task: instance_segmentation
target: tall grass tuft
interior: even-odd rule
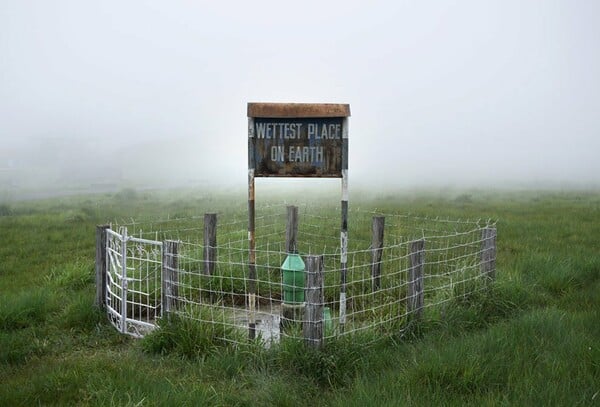
[[[95,282],[94,277],[94,266],[92,262],[88,261],[77,261],[60,266],[56,266],[52,268],[46,278],[48,282],[55,286],[62,288],[73,290],[78,290],[90,286]]]
[[[175,354],[189,358],[202,358],[226,348],[233,347],[233,341],[242,342],[241,334],[231,324],[207,322],[212,320],[210,315],[203,315],[206,311],[196,310],[184,317],[174,314],[161,318],[158,322],[159,328],[144,337],[141,342],[142,349],[147,353],[168,354]]]
[[[39,332],[39,329],[33,328],[26,328],[18,331],[8,332],[0,332],[0,363],[5,363],[13,365],[17,365],[22,363],[35,356],[42,356],[49,350],[50,344],[44,334]]]
[[[91,296],[87,293],[75,293],[70,302],[65,306],[61,315],[60,316],[60,325],[65,328],[79,332],[89,332],[96,328],[99,324],[106,323],[106,314],[98,308],[93,306]]]
[[[0,329],[5,330],[12,330],[25,328],[38,325],[44,322],[48,316],[58,308],[58,298],[56,294],[48,290],[42,289],[23,291],[16,293],[11,293],[0,298]]]
[[[263,362],[268,363],[270,369],[275,368],[284,372],[292,372],[300,376],[309,378],[315,383],[322,387],[331,388],[346,385],[350,382],[361,368],[361,362],[375,338],[374,333],[357,334],[350,336],[337,337],[328,339],[325,347],[321,348],[307,347],[303,341],[293,338],[286,338],[277,346],[270,350],[269,355]]]

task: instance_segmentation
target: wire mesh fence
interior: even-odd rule
[[[331,337],[371,331],[376,338],[401,332],[413,318],[422,318],[424,313],[438,312],[446,302],[482,290],[495,275],[495,224],[490,221],[463,221],[425,218],[402,214],[360,210],[350,211],[348,228],[347,271],[342,282],[339,211],[335,208],[315,208],[308,205],[299,208],[295,246],[297,253],[289,253],[289,215],[284,204],[257,208],[255,224],[256,249],[255,254],[256,280],[249,280],[249,261],[248,224],[243,212],[217,214],[215,229],[204,226],[213,216],[126,223],[110,229],[110,236],[120,236],[120,241],[149,246],[122,269],[139,279],[153,280],[136,290],[136,299],[128,302],[130,309],[120,309],[131,321],[140,320],[135,309],[153,316],[142,321],[144,327],[156,324],[156,317],[170,313],[196,320],[218,330],[219,339],[237,343],[255,335],[267,345],[287,337],[299,338],[319,344]],[[111,305],[109,314],[116,321],[124,290],[114,288],[114,276],[107,281],[106,301]],[[112,242],[107,247],[113,262],[119,255]],[[161,282],[156,283],[156,266],[162,265]],[[135,335],[143,335],[143,330],[137,329]],[[114,324],[124,332],[122,325]]]

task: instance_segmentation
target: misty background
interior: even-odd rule
[[[350,103],[351,115],[349,132],[349,187],[460,186],[600,187],[600,23],[600,1],[463,1],[459,2],[259,1],[250,2],[158,1],[28,1],[6,0],[0,3],[0,189],[4,197],[19,196],[19,191],[112,190],[127,186],[142,187],[218,185],[244,188],[247,181],[247,102]]]

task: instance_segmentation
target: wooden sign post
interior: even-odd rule
[[[255,338],[256,277],[255,228],[255,177],[296,177],[341,178],[342,182],[340,243],[341,249],[340,330],[344,327],[346,316],[346,291],[348,224],[348,121],[350,115],[350,108],[348,104],[263,103],[248,103],[248,214],[249,262],[248,285],[249,333],[250,340]]]

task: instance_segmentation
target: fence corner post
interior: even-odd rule
[[[169,314],[177,308],[178,294],[178,277],[178,265],[179,241],[167,240],[163,242],[162,249],[162,277],[161,304],[162,316],[169,316]]]
[[[323,315],[324,293],[323,262],[323,256],[313,256],[306,256],[306,287],[305,298],[306,302],[304,319],[303,324],[303,334],[306,345],[313,348],[322,348],[324,344],[324,326]]]
[[[95,306],[101,309],[104,309],[106,304],[106,288],[107,258],[107,252],[106,248],[107,244],[107,236],[106,231],[109,227],[109,225],[96,225],[96,247],[95,270],[96,289]]]
[[[496,280],[496,228],[491,227],[482,228],[481,259],[481,273],[488,283]]]
[[[415,319],[419,320],[423,317],[424,299],[424,295],[423,272],[425,260],[425,240],[422,239],[411,242],[410,249],[410,264],[408,280],[407,305],[407,314],[413,314]]]

